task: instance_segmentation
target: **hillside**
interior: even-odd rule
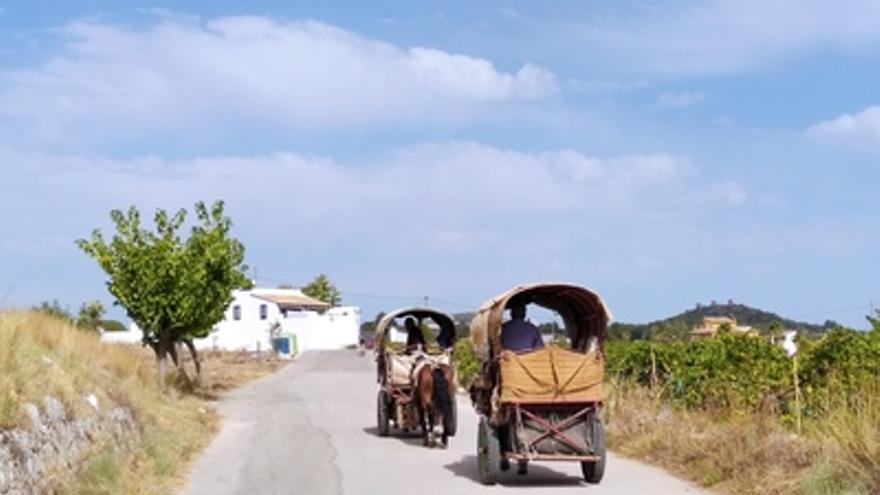
[[[786,329],[793,329],[810,336],[817,336],[838,325],[834,321],[828,321],[821,325],[797,321],[783,317],[775,313],[755,308],[740,303],[729,303],[725,304],[717,304],[701,305],[671,317],[642,324],[620,323],[614,323],[610,326],[609,333],[611,338],[640,340],[650,338],[670,339],[686,337],[691,329],[702,321],[705,316],[725,316],[735,318],[740,325],[751,326],[761,331],[765,330],[774,322],[778,322]]]
[[[192,390],[172,378],[168,386],[158,384],[153,353],[139,346],[102,344],[97,333],[74,326],[68,319],[55,317],[40,311],[0,311],[0,493],[52,493],[91,494],[137,493],[143,495],[171,493],[180,475],[213,435],[218,420],[208,399],[225,390],[275,370],[282,364],[268,360],[259,361],[233,353],[209,353],[203,356],[204,369],[202,387]]]

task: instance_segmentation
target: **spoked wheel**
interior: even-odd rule
[[[597,412],[587,420],[587,432],[589,444],[593,454],[600,458],[595,461],[585,461],[581,462],[581,468],[584,479],[587,483],[596,484],[600,483],[604,475],[606,462],[606,442],[604,426]]]
[[[389,415],[389,400],[388,395],[384,390],[380,390],[377,397],[377,428],[379,436],[388,436],[390,428],[389,423],[390,422]]]
[[[479,421],[477,451],[479,473],[481,482],[486,485],[493,485],[497,483],[500,466],[500,457],[501,459],[500,444],[496,430],[490,426],[486,418],[481,417]]]

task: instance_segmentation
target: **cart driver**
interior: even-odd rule
[[[545,347],[539,330],[535,325],[525,319],[526,313],[526,309],[525,304],[520,303],[516,303],[510,307],[511,319],[502,325],[501,336],[501,343],[503,348],[517,352],[525,352]]]
[[[406,351],[409,353],[415,352],[420,350],[422,351],[426,350],[426,346],[423,333],[417,324],[414,318],[409,317],[404,321],[404,325],[407,332],[406,347]]]

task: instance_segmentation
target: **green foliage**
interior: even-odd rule
[[[802,347],[799,353],[801,357],[799,374],[806,397],[816,406],[820,406],[837,395],[850,396],[861,390],[868,383],[873,383],[880,375],[880,333],[876,332],[867,333],[846,329],[838,329],[832,331],[805,349]]]
[[[645,386],[660,385],[666,398],[691,408],[717,408],[756,409],[769,397],[779,397],[788,389],[790,365],[782,349],[756,338],[725,333],[716,338],[685,342],[660,343],[644,342],[610,342],[606,348],[607,370],[612,376],[635,381]]]
[[[231,220],[225,216],[223,201],[217,201],[210,208],[201,202],[195,204],[196,223],[184,240],[179,233],[185,222],[187,213],[182,209],[172,215],[160,208],[154,215],[154,231],[142,227],[140,212],[133,206],[126,213],[116,209],[110,213],[116,232],[111,241],[106,241],[100,230],[93,231],[91,239],[77,239],[77,245],[97,262],[108,276],[107,288],[131,318],[144,332],[145,343],[167,345],[178,341],[206,336],[214,324],[222,319],[225,309],[232,299],[232,290],[246,285],[243,245],[230,236]],[[160,360],[165,358],[157,351]]]
[[[876,333],[880,333],[880,310],[875,310],[874,314],[866,317],[869,322],[871,323],[873,331]]]
[[[53,299],[51,303],[47,301],[42,302],[38,305],[33,307],[32,309],[68,323],[72,323],[74,320],[73,316],[67,308],[61,306],[57,299]]]
[[[333,306],[338,306],[341,301],[339,290],[333,285],[325,274],[319,274],[307,285],[302,290],[303,294],[327,303]]]
[[[453,358],[456,365],[456,370],[458,382],[462,387],[467,388],[480,369],[480,364],[475,354],[470,339],[459,339],[455,344],[453,350]]]
[[[108,332],[117,332],[126,331],[127,329],[123,323],[119,321],[111,319],[102,319],[99,324],[100,328]]]
[[[606,343],[606,370],[609,376],[647,386],[659,386],[661,395],[671,401],[692,408],[724,408],[738,410],[754,410],[767,407],[783,412],[790,411],[794,399],[793,362],[787,358],[782,349],[763,338],[720,332],[716,338],[673,342],[625,341],[610,341]],[[880,377],[880,332],[861,332],[838,328],[816,341],[800,340],[798,356],[798,375],[808,413],[817,414],[833,402],[853,396]]]
[[[101,320],[105,312],[104,305],[99,301],[95,300],[81,305],[78,316],[76,321],[76,325],[81,328],[93,331],[97,331],[98,327],[101,326],[102,320]]]

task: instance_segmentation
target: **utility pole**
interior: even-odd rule
[[[429,296],[425,295],[423,298],[423,305],[425,308],[429,307]]]

